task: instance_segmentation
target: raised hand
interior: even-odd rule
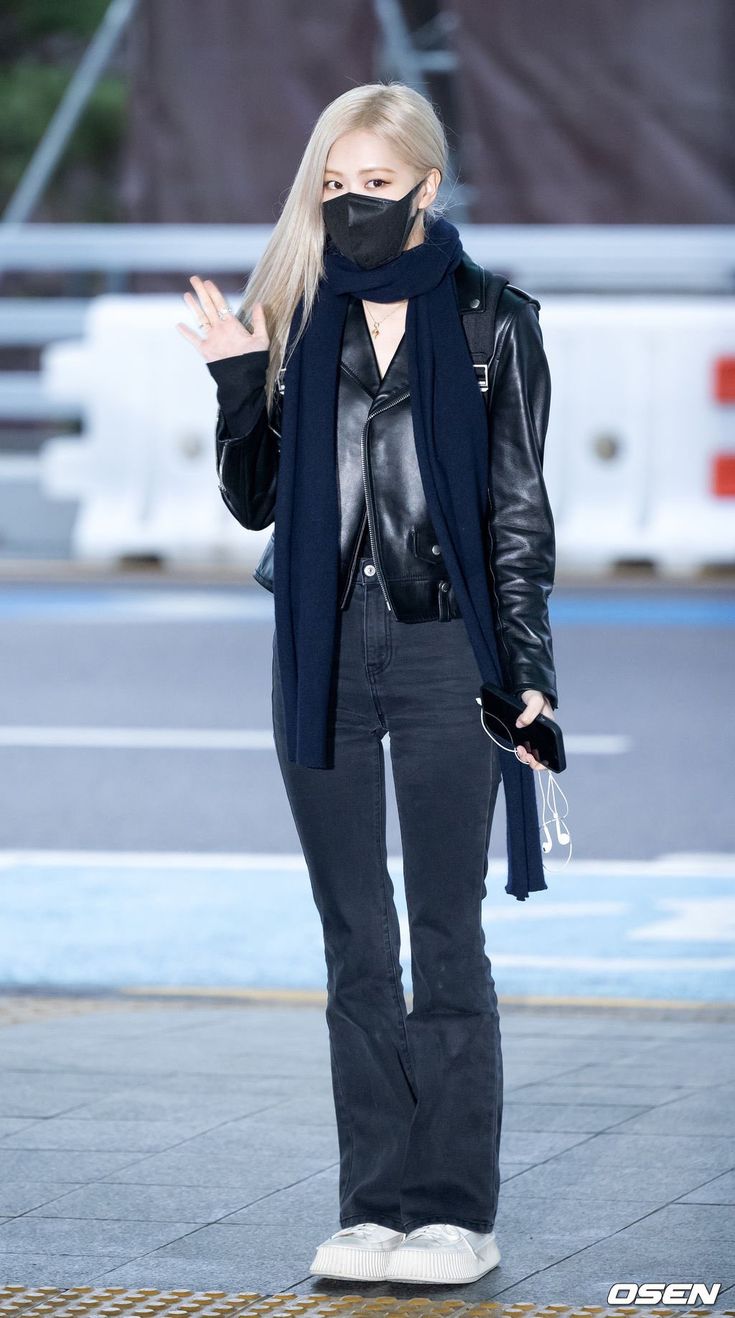
[[[248,330],[231,310],[223,294],[212,280],[203,280],[193,275],[189,279],[196,292],[197,299],[189,291],[182,296],[194,315],[198,327],[202,332],[201,336],[183,322],[178,322],[175,327],[195,348],[203,359],[208,362],[249,352],[268,350],[270,342],[262,303],[255,303],[252,309],[252,331]]]

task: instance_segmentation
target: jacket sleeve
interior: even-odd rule
[[[555,570],[555,527],[543,475],[543,454],[550,407],[551,381],[536,304],[524,300],[517,308],[503,336],[490,406],[489,515],[490,565],[501,660],[505,664],[508,687],[518,693],[530,687],[543,692],[554,710],[559,702],[547,601],[553,587]]]
[[[244,528],[262,530],[274,521],[279,457],[279,436],[267,413],[265,385],[269,354],[268,349],[210,361],[206,364],[217,385],[218,408],[215,431],[216,468],[221,495],[230,512]]]

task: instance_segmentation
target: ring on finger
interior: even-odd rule
[[[218,308],[218,315],[221,320],[225,319],[232,314],[230,305],[225,303],[225,307]]]

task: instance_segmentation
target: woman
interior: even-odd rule
[[[285,206],[234,316],[215,283],[193,276],[185,297],[203,337],[181,322],[177,327],[203,357],[218,385],[217,458],[220,489],[228,508],[246,528],[277,527],[254,576],[275,594],[272,709],[277,756],[324,932],[332,1080],[340,1150],[340,1229],[318,1247],[310,1270],[329,1277],[447,1283],[475,1280],[500,1262],[494,1227],[498,1196],[503,1076],[497,999],[481,921],[492,817],[500,776],[504,776],[513,895],[543,887],[532,769],[543,768],[529,748],[501,755],[483,728],[476,701],[481,680],[501,682],[524,697],[523,724],[556,707],[556,684],[546,605],[553,581],[554,529],[541,469],[549,402],[549,376],[534,299],[508,285],[498,302],[490,416],[463,328],[468,316],[486,313],[487,273],[469,257],[435,201],[448,159],[445,135],[430,102],[406,85],[377,83],[353,88],[327,106],[314,127]],[[413,1009],[407,1013],[402,987],[399,927],[386,860],[383,737],[390,734],[411,942]]]

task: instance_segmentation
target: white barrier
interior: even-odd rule
[[[270,532],[249,532],[237,524],[223,503],[217,484],[214,445],[217,391],[205,363],[174,327],[178,320],[193,326],[193,319],[179,295],[102,295],[89,304],[83,341],[50,345],[42,351],[43,388],[55,399],[80,401],[84,423],[82,438],[58,437],[46,442],[40,453],[40,477],[46,497],[80,498],[80,506],[73,533],[71,551],[78,559],[108,561],[127,556],[151,555],[177,562],[241,561],[245,566],[255,565]]]
[[[712,474],[716,454],[735,453],[735,403],[717,402],[712,384],[716,359],[735,356],[735,299],[727,297],[637,297],[541,294],[541,326],[552,373],[552,402],[544,468],[556,524],[559,566],[595,572],[619,560],[648,559],[666,570],[693,570],[707,564],[735,563],[735,498],[713,493]],[[171,561],[234,561],[253,566],[271,532],[245,532],[228,512],[217,488],[214,454],[215,386],[203,362],[175,329],[177,320],[191,321],[181,297],[167,295],[103,295],[89,304],[84,341],[53,345],[43,351],[44,383],[55,399],[80,400],[86,421],[83,439],[57,438],[43,446],[40,465],[46,494],[81,499],[71,550],[76,557],[108,560],[149,553]]]
[[[709,564],[735,564],[735,498],[713,493],[714,460],[718,454],[735,454],[735,405],[717,400],[714,388],[715,362],[720,358],[735,358],[735,298],[688,297],[568,296],[545,294],[541,299],[541,323],[552,376],[552,400],[544,469],[556,523],[559,565],[595,572],[620,560],[652,560],[663,572],[695,570]]]

